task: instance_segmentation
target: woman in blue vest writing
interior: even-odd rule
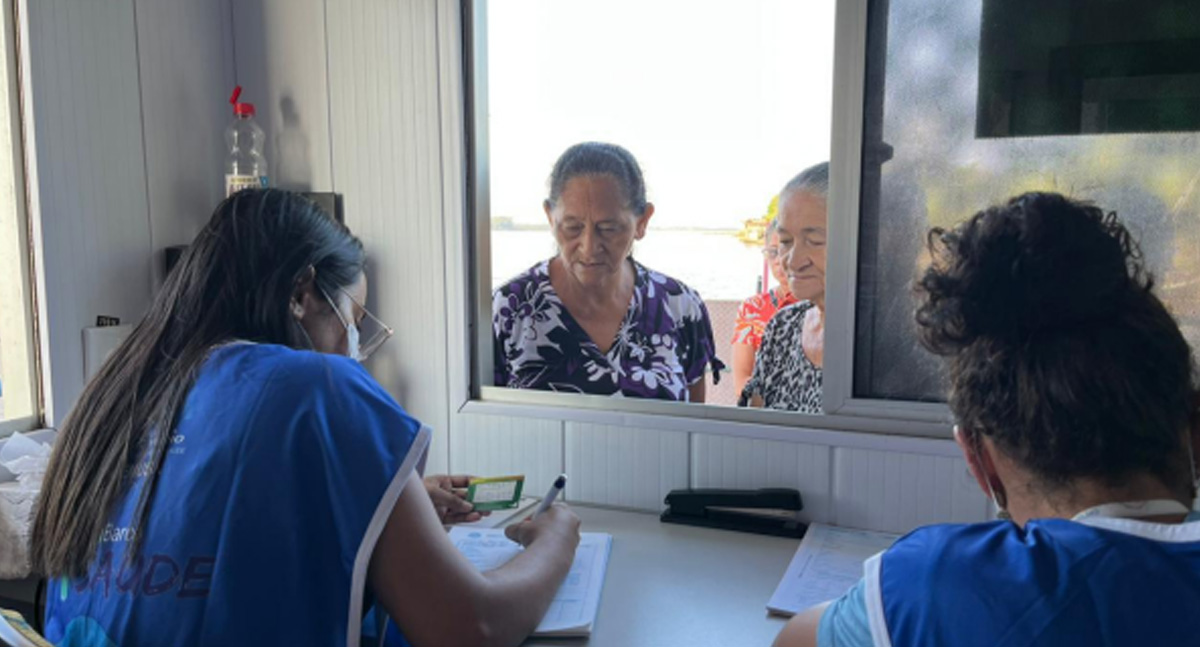
[[[568,570],[578,541],[578,519],[562,504],[509,532],[527,550],[502,568],[481,575],[450,543],[441,523],[463,513],[444,495],[455,479],[431,479],[428,493],[419,476],[431,431],[405,412],[358,363],[387,337],[359,340],[359,327],[367,317],[364,247],[351,233],[301,196],[273,190],[241,191],[222,203],[171,274],[144,319],[88,386],[61,432],[44,482],[31,545],[36,567],[49,578],[45,633],[57,645],[301,645],[358,647],[364,610],[375,603],[392,617],[414,645],[515,644],[535,628]]]
[[[948,359],[951,409],[957,419],[956,438],[979,485],[995,502],[1001,520],[984,524],[931,526],[917,530],[866,563],[864,579],[844,597],[794,617],[775,642],[780,647],[949,646],[1064,647],[1102,645],[1196,645],[1200,625],[1200,519],[1191,510],[1196,494],[1197,394],[1192,353],[1177,324],[1153,290],[1137,245],[1115,214],[1053,194],[1032,193],[980,212],[953,230],[931,232],[932,265],[919,284],[924,299],[916,315],[926,347]]]

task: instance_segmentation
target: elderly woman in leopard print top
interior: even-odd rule
[[[751,406],[807,413],[822,413],[822,384],[826,243],[826,198],[828,190],[828,163],[822,163],[805,170],[790,181],[780,193],[779,212],[779,253],[784,257],[789,289],[799,302],[778,311],[767,325],[751,377],[744,387],[738,401],[739,406]]]

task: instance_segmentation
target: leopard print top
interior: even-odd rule
[[[765,408],[815,414],[823,414],[822,395],[823,370],[814,365],[804,353],[801,341],[805,313],[815,305],[809,301],[803,301],[779,310],[770,320],[764,333],[762,344],[757,353],[753,373],[743,389],[738,401],[738,406],[747,406],[752,396],[758,395],[763,399]]]

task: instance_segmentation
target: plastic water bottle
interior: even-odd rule
[[[225,138],[228,149],[225,166],[225,177],[226,197],[244,189],[255,188],[265,188],[268,184],[268,171],[266,158],[263,153],[265,145],[265,132],[255,121],[254,117],[256,113],[254,104],[238,102],[242,87],[236,86],[229,101],[233,106],[234,119],[225,131]]]

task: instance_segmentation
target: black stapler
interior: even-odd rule
[[[795,514],[803,508],[801,496],[797,490],[788,488],[767,488],[755,490],[710,489],[681,489],[671,491],[666,497],[665,502],[668,507],[659,518],[664,522],[707,527],[786,537],[802,538],[806,530],[806,525],[799,521]]]

